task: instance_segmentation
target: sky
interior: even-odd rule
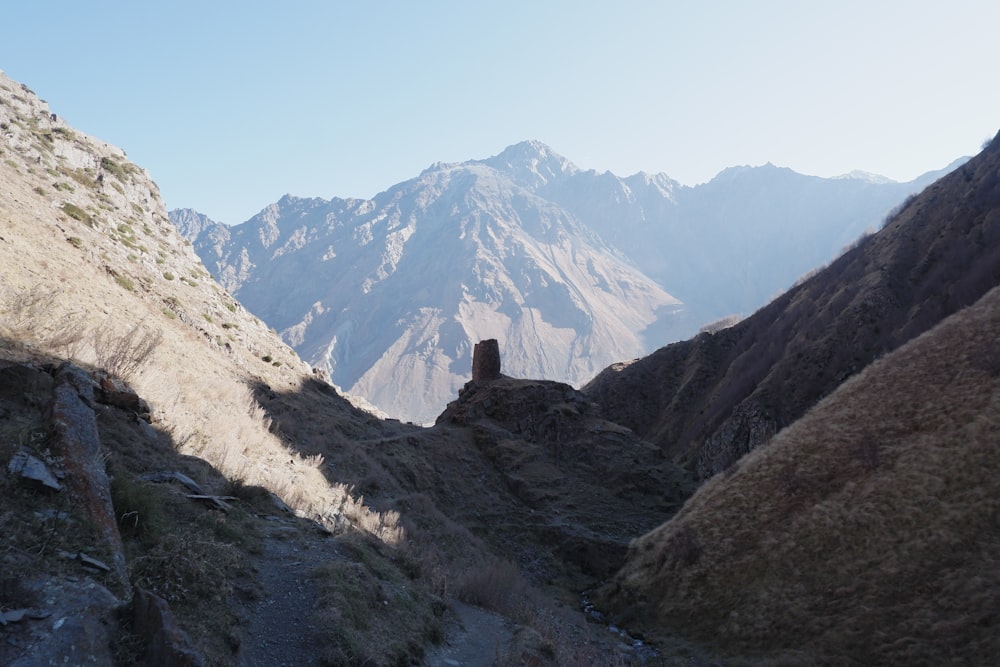
[[[73,127],[124,149],[158,183],[167,208],[193,208],[218,221],[237,225],[284,196],[369,198],[435,163],[487,158],[522,140],[540,140],[581,168],[627,176],[639,171],[665,174],[687,186],[705,182],[727,167],[770,163],[826,178],[859,169],[906,181],[978,151],[1000,128],[999,41],[1000,3],[991,0],[907,1],[467,0],[456,1],[220,0],[120,1],[34,0],[7,4],[0,15],[0,70],[33,90]]]

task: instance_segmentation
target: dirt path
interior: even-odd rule
[[[246,613],[249,619],[236,663],[240,667],[295,667],[320,664],[319,645],[317,638],[318,629],[313,620],[313,612],[317,602],[316,585],[309,580],[309,574],[317,567],[337,555],[334,538],[305,533],[300,527],[282,522],[275,522],[265,539],[263,553],[258,557],[256,565],[262,590],[259,599],[247,605]]]
[[[425,657],[426,667],[490,667],[497,662],[498,657],[505,654],[513,639],[513,625],[511,621],[495,613],[457,601],[451,601],[452,614],[445,629],[445,640]]]

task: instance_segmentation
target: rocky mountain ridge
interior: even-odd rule
[[[510,177],[481,162],[439,166],[368,201],[284,198],[242,226],[204,230],[195,244],[222,283],[252,311],[260,314],[315,366],[328,371],[334,383],[365,397],[388,414],[430,423],[464,382],[474,341],[500,338],[506,366],[512,374],[580,382],[616,359],[634,357],[648,349],[647,335],[680,326],[681,303],[641,274],[575,219],[517,183],[522,176]],[[197,215],[174,213],[181,224],[193,230]],[[303,270],[314,278],[303,282]]]
[[[931,173],[911,183],[874,182],[871,178],[818,179],[771,166],[727,169],[707,185],[687,188],[663,175],[638,174],[622,179],[608,172],[584,171],[539,141],[525,141],[484,160],[432,165],[417,177],[368,200],[282,198],[249,221],[230,229],[189,210],[175,210],[170,215],[223,285],[275,329],[311,364],[328,372],[336,384],[368,399],[389,415],[430,423],[464,381],[455,370],[469,367],[471,344],[483,338],[500,338],[508,367],[515,376],[548,378],[580,385],[609,363],[644,355],[660,344],[692,335],[703,323],[736,313],[748,313],[881,220],[891,207],[934,177]],[[687,295],[677,300],[673,285]]]

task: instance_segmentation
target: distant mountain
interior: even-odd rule
[[[735,313],[748,314],[882,220],[889,210],[933,177],[902,184],[863,178],[819,179],[772,166],[730,168],[704,186],[685,187],[663,175],[636,174],[627,178],[581,169],[540,142],[527,140],[487,159],[454,164],[439,163],[370,200],[283,198],[244,224],[229,229],[187,209],[171,212],[172,218],[219,281],[272,327],[309,362],[328,371],[336,384],[367,398],[388,414],[420,422],[431,422],[466,379],[471,345],[482,338],[499,338],[507,371],[514,376],[552,379],[579,385],[609,363],[646,354],[656,346],[694,334],[702,324]]]
[[[606,417],[630,428],[695,469],[703,478],[723,470],[804,414],[808,408],[881,355],[896,348],[977,299],[1000,282],[1000,188],[996,185],[1000,164],[1000,141],[995,141],[979,155],[911,199],[883,230],[866,238],[826,268],[785,293],[736,326],[669,345],[638,361],[610,366],[584,388],[584,393],[603,407]]]
[[[561,205],[628,256],[646,274],[684,302],[698,325],[733,314],[749,315],[809,271],[828,262],[863,234],[877,229],[893,207],[966,161],[964,157],[940,171],[930,172],[906,184],[868,174],[829,179],[803,175],[774,165],[728,168],[706,184],[687,188],[663,175],[637,174],[622,180],[610,173],[580,172],[542,187],[539,194]]]
[[[389,414],[420,422],[431,422],[468,379],[473,343],[486,338],[500,338],[506,372],[514,376],[539,377],[579,383],[611,362],[643,353],[677,323],[681,304],[561,208],[536,195],[527,187],[573,169],[566,161],[537,153],[534,161],[519,159],[523,145],[493,159],[515,163],[504,172],[487,162],[435,166],[369,201],[283,198],[246,223],[231,229],[203,225],[203,219],[190,212],[173,212],[182,229],[198,229],[196,248],[223,285],[279,332],[309,362],[328,371],[334,383],[365,397]]]

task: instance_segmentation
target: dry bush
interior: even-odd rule
[[[8,288],[0,297],[0,315],[2,315],[4,325],[15,335],[19,337],[30,335],[53,309],[60,292],[55,288],[48,288],[40,284],[25,288]]]
[[[148,328],[143,322],[138,322],[121,335],[113,333],[113,326],[109,320],[93,331],[93,344],[97,365],[105,369],[112,374],[126,381],[131,380],[139,370],[149,362],[151,357],[162,341],[162,332]]]
[[[85,347],[89,334],[86,316],[72,309],[66,302],[69,298],[58,288],[37,284],[30,287],[21,289],[7,289],[0,293],[0,322],[11,337],[36,345],[42,350],[73,359],[79,357]]]

